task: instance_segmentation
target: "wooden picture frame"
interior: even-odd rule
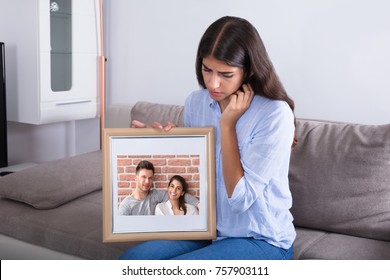
[[[215,182],[215,166],[214,131],[213,127],[191,128],[172,128],[169,132],[162,131],[152,128],[104,128],[102,138],[103,180],[103,242],[113,242],[138,241],[160,239],[183,240],[211,240],[216,238]],[[185,177],[190,187],[190,193],[199,199],[199,213],[195,215],[174,215],[160,216],[149,214],[124,215],[119,213],[119,206],[124,197],[130,194],[135,186],[135,166],[142,160],[148,160],[155,166],[154,181],[154,187],[166,192],[168,185],[165,181],[174,175],[181,175]]]

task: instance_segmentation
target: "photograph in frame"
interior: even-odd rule
[[[214,131],[213,127],[189,128],[172,128],[169,132],[148,128],[104,128],[102,138],[103,172],[103,242],[140,241],[158,239],[187,240],[211,240],[216,238],[215,187],[215,166]],[[124,200],[129,199],[136,186],[136,166],[142,161],[147,161],[153,164],[155,171],[151,188],[155,195],[152,200],[155,204],[157,199],[162,203],[169,199],[167,191],[170,178],[179,175],[186,180],[188,187],[185,199],[197,210],[186,215],[158,215],[159,210],[155,212],[154,205],[142,201],[142,207],[123,212]],[[144,211],[146,207],[150,211]]]

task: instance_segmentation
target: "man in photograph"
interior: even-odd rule
[[[136,170],[136,187],[131,195],[127,196],[121,203],[119,207],[119,215],[155,215],[155,209],[157,204],[169,200],[169,197],[166,190],[157,190],[153,188],[154,171],[154,167],[152,163],[148,161],[144,160],[137,165]],[[185,196],[186,201],[190,204],[197,206],[199,202],[198,199],[191,195],[186,193]]]

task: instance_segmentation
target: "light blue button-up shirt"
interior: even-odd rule
[[[289,188],[288,175],[291,147],[294,135],[294,115],[286,102],[272,100],[256,95],[247,111],[241,116],[236,125],[236,129],[241,160],[244,171],[244,175],[237,184],[231,197],[228,198],[223,178],[220,133],[220,127],[219,123],[221,114],[219,104],[211,99],[207,90],[200,90],[192,93],[185,102],[184,117],[185,126],[194,127],[213,126],[215,130],[215,154],[217,209],[217,234],[219,238],[230,237],[251,237],[257,239],[262,239],[273,245],[286,249],[290,248],[296,236],[294,227],[292,222],[293,218],[289,210],[292,205],[292,198]]]

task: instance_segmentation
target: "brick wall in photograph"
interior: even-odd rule
[[[154,184],[154,188],[167,190],[169,179],[174,175],[180,175],[188,181],[189,188],[188,192],[193,195],[199,197],[199,182],[200,174],[199,176],[200,156],[198,155],[136,155],[138,156],[130,155],[118,155],[117,160],[118,192],[118,197],[119,203],[127,196],[131,194],[136,185],[135,178],[135,170],[138,163],[142,160],[147,160],[153,163],[155,169]]]

